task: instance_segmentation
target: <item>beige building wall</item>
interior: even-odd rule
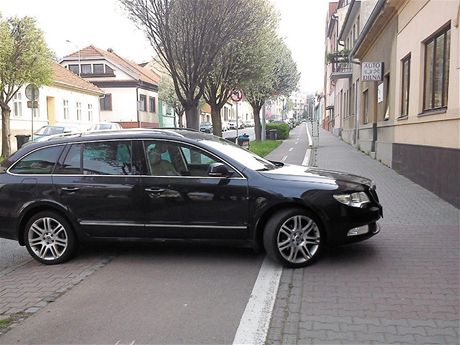
[[[459,78],[459,34],[458,25],[459,1],[443,0],[423,0],[418,1],[408,1],[400,10],[398,18],[398,44],[396,60],[396,90],[395,104],[398,118],[401,114],[401,97],[402,69],[401,60],[410,53],[411,57],[411,67],[409,99],[409,113],[407,118],[397,120],[397,125],[395,133],[395,142],[400,143],[451,148],[460,148],[460,116],[459,101],[460,97]],[[423,114],[424,72],[425,46],[423,42],[450,21],[451,26],[450,66],[447,110],[443,110],[427,115]]]

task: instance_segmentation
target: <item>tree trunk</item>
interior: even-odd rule
[[[221,108],[215,105],[211,105],[211,116],[213,128],[213,133],[214,135],[222,137],[222,131],[221,112]]]
[[[185,107],[185,112],[187,124],[187,128],[189,128],[199,130],[199,110],[197,105],[187,105],[186,109]]]
[[[10,107],[7,105],[1,107],[2,111],[2,152],[1,156],[5,158],[9,156],[11,152],[10,133]]]
[[[259,105],[251,104],[253,109],[254,120],[255,128],[255,136],[257,141],[260,141],[261,139],[261,132],[262,128],[261,127],[260,114],[261,106]]]

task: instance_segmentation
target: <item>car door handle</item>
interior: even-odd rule
[[[61,190],[65,192],[76,192],[80,190],[80,188],[76,187],[62,187]]]
[[[165,191],[165,189],[153,188],[146,188],[145,191],[149,193],[161,193]]]

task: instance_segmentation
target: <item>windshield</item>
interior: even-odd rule
[[[57,127],[45,126],[36,131],[35,134],[40,135],[50,135],[62,133],[64,131],[64,127]]]
[[[201,144],[202,143],[207,146],[217,150],[232,158],[249,169],[261,171],[266,170],[271,170],[276,168],[277,166],[269,161],[256,155],[251,152],[236,145],[226,140],[222,139],[216,140],[201,140]]]

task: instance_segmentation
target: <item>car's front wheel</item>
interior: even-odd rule
[[[46,211],[38,213],[30,218],[26,225],[24,233],[24,238],[26,246],[29,252],[34,259],[42,263],[51,265],[65,262],[75,253],[76,241],[74,234],[70,225],[66,219],[60,215],[51,211]]]
[[[320,254],[324,244],[325,240],[317,221],[313,215],[301,209],[288,209],[277,213],[270,218],[265,227],[264,236],[264,246],[267,253],[271,258],[281,263],[285,266],[295,268],[307,266],[316,260]]]

